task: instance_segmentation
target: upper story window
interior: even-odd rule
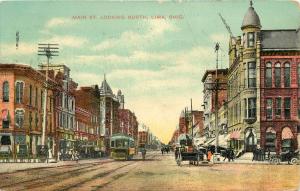
[[[256,118],[256,98],[249,98],[248,101],[248,118]]]
[[[275,80],[275,87],[281,87],[281,68],[280,63],[276,63],[275,65],[275,69],[274,74],[275,72],[275,78],[274,76]]]
[[[23,93],[24,83],[22,82],[17,82],[16,85],[16,103],[23,103]]]
[[[273,109],[273,100],[271,98],[267,98],[269,99],[266,99],[266,118],[268,119],[272,119]]]
[[[247,39],[248,45],[247,43],[248,47],[254,47],[254,33],[253,32],[249,32],[248,34],[247,32]]]
[[[284,113],[285,119],[290,119],[291,117],[291,98],[287,97],[288,98],[284,98]]]
[[[267,63],[266,66],[265,77],[266,75],[265,87],[272,87],[272,67],[271,63]]]
[[[281,118],[281,106],[282,108],[281,104],[282,106],[282,101],[280,97],[278,98],[276,98],[275,101],[276,102],[275,105],[275,117],[277,118]]]
[[[6,80],[3,84],[3,102],[9,102],[9,82],[7,81]]]
[[[36,86],[35,91],[35,107],[38,107],[38,88]]]
[[[3,109],[2,112],[2,128],[9,128],[10,120],[9,110],[5,109]]]
[[[297,72],[298,77],[297,75],[298,78],[298,87],[300,87],[300,63],[298,63]]]
[[[31,84],[29,87],[29,105],[32,106],[32,89],[33,89]]]
[[[290,64],[289,63],[285,63],[284,66],[284,87],[290,87]]]
[[[17,128],[23,128],[24,122],[24,111],[22,110],[16,110],[15,113],[15,124]]]
[[[32,130],[32,119],[33,121],[32,113],[33,112],[29,111],[29,120],[28,118],[29,122],[29,129]]]
[[[249,88],[256,87],[256,63],[254,62],[249,62],[248,65],[248,86]]]

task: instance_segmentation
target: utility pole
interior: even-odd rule
[[[38,55],[41,56],[45,56],[47,57],[47,61],[46,76],[44,87],[45,87],[44,97],[43,104],[43,115],[42,132],[42,151],[45,151],[45,139],[47,120],[47,106],[48,88],[48,78],[49,64],[49,60],[54,56],[58,56],[58,44],[51,44],[47,43],[49,44],[38,44]]]
[[[218,55],[219,47],[219,43],[216,43],[215,47],[216,57],[216,67],[215,84],[215,126],[216,138],[215,153],[218,153],[218,150],[217,150],[219,143],[219,136],[218,119],[218,92],[219,88],[218,71]]]

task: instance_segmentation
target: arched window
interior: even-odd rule
[[[3,84],[3,102],[9,102],[9,85],[8,81],[5,81]]]
[[[280,63],[276,63],[275,66],[275,78],[274,76],[275,80],[275,87],[281,87],[281,68]]]
[[[16,95],[16,103],[22,103],[23,101],[23,91],[24,83],[22,82],[17,82],[16,85],[16,91],[15,89]]]
[[[284,66],[284,87],[290,87],[290,64],[289,63],[285,63]]]
[[[265,71],[266,78],[266,82],[265,87],[272,87],[272,67],[271,63],[267,63],[266,66],[266,73]]]

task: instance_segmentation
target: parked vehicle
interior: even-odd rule
[[[286,151],[281,153],[278,155],[274,155],[270,156],[270,163],[273,164],[280,164],[282,162],[288,162],[288,164],[294,164],[292,165],[298,164],[299,160],[299,150],[294,150],[296,151],[289,150],[291,151]]]
[[[199,165],[200,161],[203,161],[205,153],[200,149],[195,148],[192,144],[192,140],[191,139],[188,135],[184,134],[183,134],[178,138],[179,140],[180,147],[177,147],[175,150],[175,154],[177,165],[180,166],[183,160],[184,161],[189,161],[189,164]]]
[[[127,135],[123,134],[116,134],[111,136],[111,158],[115,159],[116,160],[131,160],[135,154],[136,153],[135,142],[133,138]]]

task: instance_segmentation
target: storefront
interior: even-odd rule
[[[275,132],[274,128],[270,127],[266,130],[265,143],[265,147],[266,151],[275,152],[276,150],[276,130]]]
[[[286,151],[293,150],[294,144],[294,137],[292,132],[290,128],[289,127],[285,127],[284,129],[283,127],[282,134],[281,147],[281,151],[284,152]]]
[[[254,128],[250,127],[246,129],[245,130],[245,134],[244,138],[245,146],[245,151],[247,152],[251,152],[256,148],[257,144],[257,138],[256,133]]]

